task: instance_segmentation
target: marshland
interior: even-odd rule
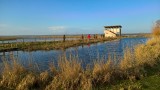
[[[19,0],[0,0],[0,90],[160,90],[160,22],[159,18],[160,0],[93,0]]]

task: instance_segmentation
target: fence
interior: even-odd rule
[[[0,40],[0,44],[8,44],[21,42],[25,43],[23,42],[42,42],[57,41],[61,41],[65,42],[67,40],[82,40],[87,39],[87,35],[85,35],[81,34],[83,35],[72,36],[62,35],[64,36],[59,36],[55,37],[54,35],[54,37],[50,36],[51,37],[47,36],[49,37],[41,37],[43,36],[39,37],[32,37],[30,38],[31,37],[23,38],[19,38],[12,40]],[[104,37],[103,33],[102,35],[94,34],[95,35],[91,35],[91,39],[104,38]]]

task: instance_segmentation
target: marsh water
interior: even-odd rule
[[[6,59],[6,60],[10,61],[14,58],[19,60],[20,62],[24,64],[24,65],[30,63],[28,62],[36,63],[36,65],[40,68],[38,69],[44,70],[48,68],[49,63],[53,62],[57,65],[58,60],[64,56],[65,57],[69,59],[71,58],[74,59],[79,60],[82,64],[83,67],[90,64],[91,65],[97,60],[107,60],[108,56],[112,57],[115,56],[116,56],[117,60],[121,60],[119,59],[123,58],[123,53],[125,49],[125,48],[129,47],[128,48],[132,49],[138,44],[145,44],[147,40],[147,38],[125,38],[121,39],[112,41],[107,41],[103,43],[99,43],[93,44],[84,45],[76,47],[69,48],[65,50],[51,50],[47,51],[43,50],[31,51],[16,51],[4,52],[0,52],[0,64],[2,64],[2,59]]]
[[[10,43],[23,42],[38,42],[51,41],[63,41],[63,38],[24,38],[22,39],[10,40],[0,41],[0,44],[5,43]],[[81,38],[66,38],[66,40],[79,40]]]

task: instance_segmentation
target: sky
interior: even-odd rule
[[[160,0],[0,0],[0,34],[1,36],[6,35],[51,35],[74,34],[102,34],[105,26],[117,25],[121,25],[122,27],[122,33],[147,33],[151,32],[151,30],[155,22],[160,19]]]

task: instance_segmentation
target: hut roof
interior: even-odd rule
[[[117,25],[113,26],[104,26],[104,28],[122,28],[122,26],[120,25]]]

